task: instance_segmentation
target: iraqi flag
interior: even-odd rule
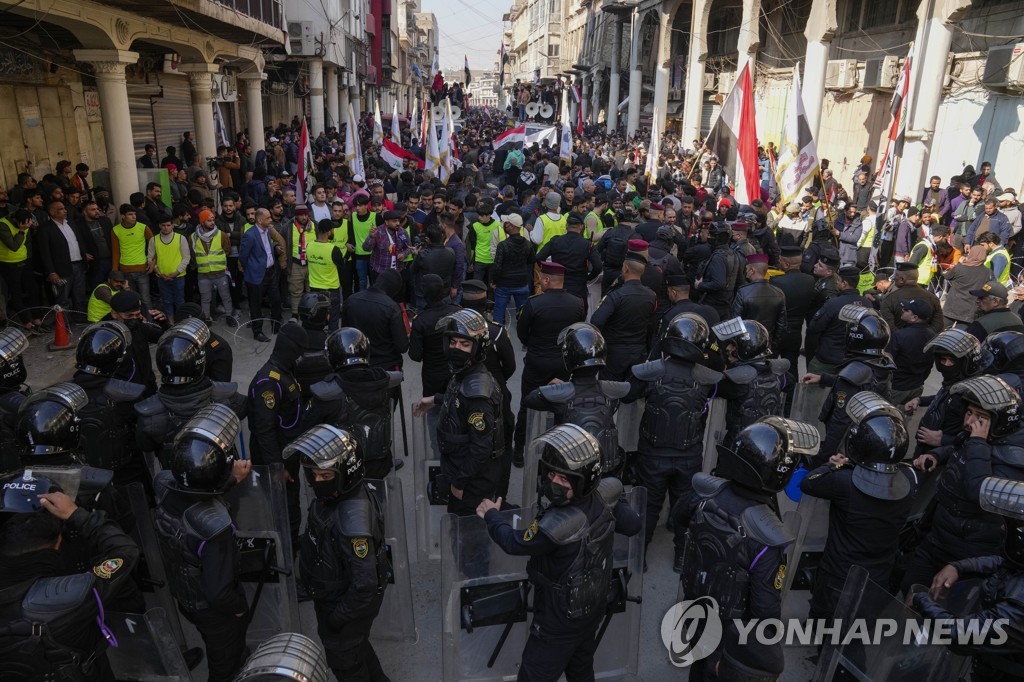
[[[303,200],[308,200],[308,196],[315,182],[315,169],[308,129],[305,118],[303,117],[300,137],[299,154],[300,161],[297,172],[298,187],[303,191]]]
[[[706,144],[719,158],[722,164],[734,179],[735,187],[734,195],[740,203],[747,204],[760,197],[758,150],[753,95],[753,88],[749,61],[740,73],[731,91],[723,103],[720,114],[709,135]]]
[[[403,161],[407,159],[415,161],[420,169],[424,168],[424,160],[420,159],[411,152],[405,149],[388,138],[384,138],[381,148],[380,153],[381,158],[391,167],[395,170],[403,170]]]
[[[526,136],[524,124],[506,131],[495,137],[492,143],[493,148],[496,150],[507,144],[521,144],[525,143]]]
[[[464,65],[465,85],[468,87],[472,79],[470,67],[468,61],[468,55],[464,55]]]

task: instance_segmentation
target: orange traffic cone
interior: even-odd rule
[[[52,342],[48,344],[48,350],[52,351],[73,349],[75,347],[70,343],[68,327],[65,320],[64,312],[60,306],[54,306],[55,315],[54,338]]]

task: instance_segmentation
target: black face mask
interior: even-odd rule
[[[450,368],[453,373],[457,373],[469,367],[472,362],[473,354],[464,350],[453,348],[446,348],[445,353]]]
[[[337,485],[335,480],[330,480],[326,481],[314,481],[310,483],[316,498],[322,502],[329,503],[335,501],[339,496]]]
[[[540,496],[546,498],[552,506],[562,506],[567,505],[570,501],[569,496],[570,488],[555,483],[546,476],[542,475],[540,478],[538,489]]]
[[[943,383],[954,383],[962,380],[961,364],[957,362],[950,366],[940,364],[937,358],[935,365],[937,370],[943,378]]]

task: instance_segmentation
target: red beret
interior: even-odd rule
[[[749,264],[763,263],[767,264],[769,261],[769,257],[765,254],[754,254],[746,256],[746,263]]]
[[[648,250],[649,246],[648,242],[641,239],[630,239],[627,244],[630,251],[634,251],[636,252]]]
[[[749,225],[744,222],[734,222],[730,227],[731,231],[745,232],[749,232]]]
[[[555,262],[548,261],[541,263],[541,273],[551,275],[564,275],[566,271],[564,266]]]

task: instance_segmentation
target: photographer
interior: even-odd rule
[[[455,252],[451,249],[444,246],[444,238],[441,230],[437,225],[432,225],[413,238],[413,250],[415,257],[411,266],[411,272],[415,306],[419,310],[423,310],[427,306],[423,290],[423,281],[425,276],[432,274],[439,276],[444,284],[445,291],[450,291],[455,270],[456,259]]]
[[[240,173],[241,165],[238,153],[235,149],[220,145],[217,150],[217,156],[215,160],[216,165],[211,167],[211,171],[216,170],[219,187],[222,191],[228,189],[232,189],[236,187],[236,174]],[[241,187],[244,183],[238,181],[237,186]]]

